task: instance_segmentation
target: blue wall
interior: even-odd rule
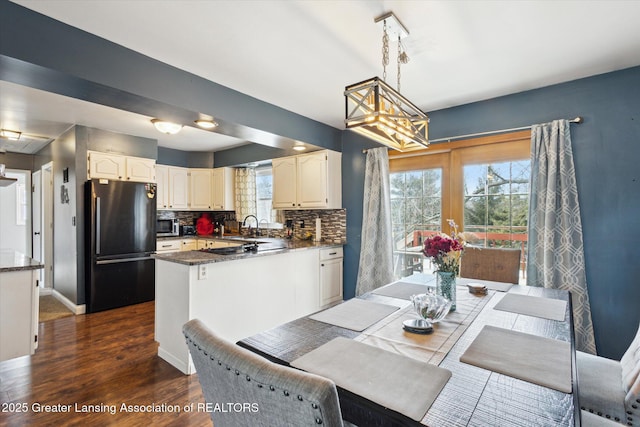
[[[556,119],[583,116],[585,123],[571,126],[579,199],[581,205],[588,287],[598,354],[618,360],[632,340],[640,321],[640,256],[634,251],[640,236],[640,176],[638,164],[640,160],[640,66],[625,70],[429,113],[431,139],[548,122]],[[351,132],[345,131],[343,135],[343,202],[348,214],[348,244],[345,250],[345,297],[354,296],[359,254],[364,170],[363,142],[355,139]]]

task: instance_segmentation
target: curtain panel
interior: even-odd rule
[[[238,221],[242,221],[247,215],[257,215],[256,177],[255,169],[251,168],[237,168],[235,172],[235,205],[236,217]]]
[[[596,353],[586,278],[581,220],[571,142],[569,121],[565,120],[557,120],[550,123],[531,126],[531,185],[529,209],[527,279],[527,285],[567,290],[571,292],[577,350],[594,354]]]
[[[388,150],[382,147],[368,150],[366,159],[361,242],[361,248],[356,289],[356,295],[361,295],[393,281],[393,247],[391,221],[389,168]]]

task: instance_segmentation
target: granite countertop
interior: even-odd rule
[[[19,252],[11,250],[4,250],[0,250],[0,272],[5,272],[40,269],[44,267],[44,265],[37,261]]]
[[[197,250],[193,251],[188,251],[165,253],[158,253],[152,256],[160,260],[178,263],[188,265],[194,265],[221,262],[265,256],[277,255],[293,251],[320,248],[342,246],[347,242],[316,242],[311,240],[264,238],[260,237],[256,238],[250,238],[240,237],[242,240],[275,243],[281,243],[287,246],[280,249],[260,251],[255,253],[249,252],[227,255],[216,254]],[[216,236],[196,236],[199,238],[216,238]],[[231,236],[224,236],[226,238]]]

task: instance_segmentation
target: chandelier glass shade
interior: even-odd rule
[[[373,78],[346,87],[344,92],[345,98],[346,115],[345,124],[347,129],[351,129],[367,137],[399,151],[406,151],[428,147],[428,116],[398,92],[378,77]]]

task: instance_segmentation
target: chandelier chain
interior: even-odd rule
[[[383,30],[382,47],[382,54],[383,76],[383,80],[386,81],[386,77],[387,75],[386,71],[386,67],[389,63],[389,39],[387,31],[386,19],[384,22]]]

